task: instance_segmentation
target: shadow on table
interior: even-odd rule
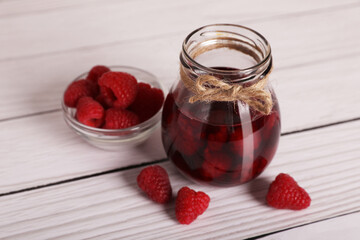
[[[260,177],[248,183],[247,186],[249,193],[253,198],[255,200],[260,203],[264,205],[267,205],[266,200],[266,196],[268,189],[269,186],[271,182],[269,179],[262,177]]]

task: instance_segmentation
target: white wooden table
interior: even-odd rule
[[[176,1],[114,0],[0,0],[0,239],[7,239],[207,239],[240,239],[245,238],[280,239],[359,239],[360,199],[360,0],[309,0],[295,1],[283,0],[231,1],[189,0]],[[256,181],[237,187],[223,189],[196,185],[181,177],[165,157],[160,138],[159,130],[141,147],[115,152],[106,152],[89,146],[65,125],[60,108],[60,99],[67,84],[76,76],[97,64],[135,66],[154,73],[167,89],[177,79],[179,54],[182,41],[189,32],[202,25],[225,22],[245,25],[258,30],[270,41],[273,51],[275,69],[272,75],[272,80],[279,99],[282,115],[282,135],[277,155],[268,169]],[[136,177],[142,167],[158,162],[169,171],[174,191],[185,185],[207,192],[212,199],[209,209],[195,222],[188,226],[178,224],[174,217],[174,203],[164,206],[154,204],[145,198],[136,186]],[[269,182],[280,172],[290,173],[310,194],[313,200],[310,208],[301,211],[275,210],[265,205],[264,198]]]

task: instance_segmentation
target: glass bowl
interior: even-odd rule
[[[62,103],[63,114],[66,124],[77,134],[81,136],[85,141],[92,145],[101,149],[113,151],[119,150],[124,147],[135,146],[140,144],[150,137],[150,136],[156,128],[160,126],[162,108],[151,118],[137,125],[124,129],[104,129],[87,126],[77,121],[75,117],[76,112],[76,108],[71,108],[66,106],[62,97],[61,105]],[[109,67],[111,71],[124,72],[131,74],[140,82],[148,83],[153,87],[158,88],[164,91],[161,85],[153,74],[137,68],[125,66],[115,66]],[[77,81],[86,78],[88,72],[85,72],[72,81]]]

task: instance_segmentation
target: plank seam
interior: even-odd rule
[[[357,211],[345,213],[343,214],[337,215],[330,217],[322,219],[307,223],[298,225],[296,226],[291,227],[276,231],[260,235],[249,238],[244,239],[246,240],[254,240],[261,239],[268,236],[273,235],[277,233],[284,232],[293,229],[305,226],[316,223],[329,220],[340,217],[346,216],[352,214],[360,213],[360,210],[357,210]]]
[[[49,114],[61,111],[61,109],[59,108],[57,109],[48,110],[44,111],[38,112],[22,115],[14,116],[15,117],[10,117],[2,119],[0,119],[0,123],[9,121],[16,120],[24,118],[32,117],[42,115]]]
[[[105,171],[77,177],[50,183],[27,188],[17,190],[3,193],[0,193],[0,197],[26,192],[39,189],[50,187],[63,184],[77,181],[91,178],[122,171],[133,169],[159,163],[162,163],[168,161],[168,159],[159,159],[161,160],[157,160],[149,162],[137,164],[119,168],[117,168]],[[341,121],[322,125],[317,126],[289,132],[282,133],[281,136],[285,136],[300,133],[319,129],[334,126],[352,122],[360,120],[360,117],[356,118]]]
[[[277,68],[279,72],[280,71],[284,70],[304,67],[315,64],[320,63],[336,61],[340,60],[338,55],[337,57],[324,59],[320,59],[312,62],[304,62],[297,65],[291,65]],[[21,115],[0,119],[0,123],[18,119],[36,116],[39,115],[48,114],[61,111],[61,110],[62,109],[58,108],[57,109],[53,109],[44,111],[36,112],[28,114]],[[342,58],[351,58],[356,57],[360,55],[360,52],[354,52],[356,53],[348,54],[340,56]],[[2,62],[1,58],[0,62]]]
[[[16,194],[30,191],[45,188],[63,184],[73,182],[90,178],[104,175],[122,171],[133,169],[140,167],[149,166],[147,165],[162,163],[168,161],[168,159],[159,159],[161,160],[156,160],[151,162],[147,162],[129,166],[113,169],[105,171],[77,177],[63,180],[46,184],[36,186],[8,192],[4,193],[0,193],[0,197]]]
[[[349,119],[336,122],[320,125],[316,126],[293,131],[282,133],[281,136],[285,136],[294,134],[304,132],[315,130],[319,129],[333,126],[338,125],[339,125],[356,121],[359,121],[360,119],[360,117],[356,117],[356,118]]]

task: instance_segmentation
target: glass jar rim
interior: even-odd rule
[[[269,62],[271,63],[271,49],[270,45],[264,36],[258,32],[250,28],[241,25],[233,24],[221,23],[219,24],[212,24],[206,25],[196,29],[187,35],[187,36],[183,42],[182,47],[182,52],[185,56],[193,65],[202,70],[208,72],[222,74],[235,74],[239,72],[248,71],[256,69]],[[256,64],[246,68],[232,69],[217,69],[206,66],[201,64],[192,57],[190,55],[187,48],[187,44],[188,44],[190,39],[197,33],[201,31],[213,27],[236,27],[234,28],[242,29],[254,34],[260,39],[266,48],[264,53],[263,51],[264,56]]]

